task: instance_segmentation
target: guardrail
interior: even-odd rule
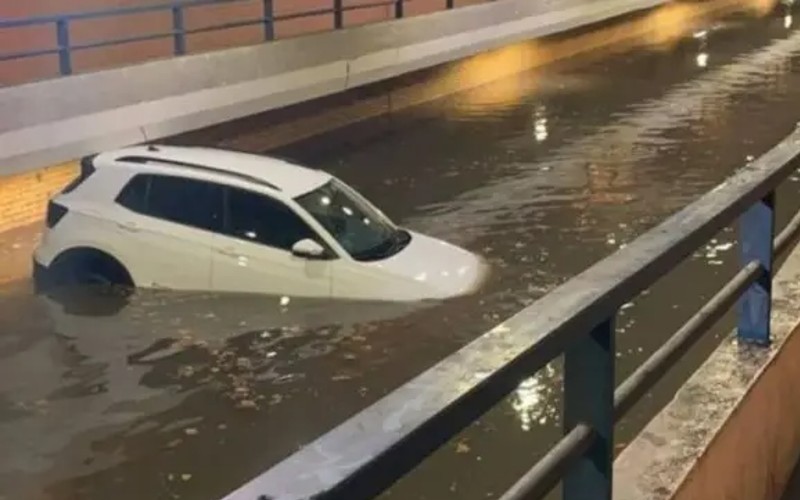
[[[226,500],[361,500],[375,497],[514,390],[518,384],[556,357],[564,354],[564,431],[562,439],[526,474],[500,498],[504,500],[540,499],[562,480],[564,500],[612,500],[613,440],[614,422],[633,406],[714,322],[720,319],[738,299],[738,338],[744,342],[765,346],[770,343],[771,285],[773,258],[788,251],[800,234],[799,212],[774,241],[775,188],[800,166],[800,128],[774,148],[732,176],[721,185],[627,246],[574,278],[226,497]],[[619,308],[642,292],[740,215],[741,269],[631,376],[615,388],[614,372],[615,356],[614,321]]]
[[[265,41],[275,40],[275,22],[310,17],[333,14],[333,29],[340,29],[344,27],[344,16],[346,12],[382,7],[394,7],[394,18],[402,18],[405,14],[405,5],[416,0],[379,0],[349,5],[345,5],[345,0],[330,0],[331,7],[276,15],[274,9],[275,0],[260,0],[262,5],[262,15],[255,18],[216,24],[195,28],[186,28],[184,11],[191,8],[231,4],[254,3],[254,0],[190,0],[179,2],[172,2],[150,5],[118,8],[13,19],[0,19],[0,30],[43,25],[53,25],[55,32],[56,46],[42,49],[8,53],[0,52],[0,62],[58,54],[59,69],[60,75],[69,75],[73,73],[72,56],[75,52],[105,47],[169,38],[173,39],[173,54],[177,56],[187,54],[187,36],[197,34],[251,26],[263,26]],[[95,41],[90,43],[72,44],[70,34],[70,24],[75,21],[121,17],[154,12],[170,12],[172,19],[172,30]],[[446,9],[456,8],[456,0],[444,0]]]

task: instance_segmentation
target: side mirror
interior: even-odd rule
[[[316,260],[324,258],[325,254],[325,249],[320,244],[313,240],[308,238],[299,241],[293,245],[291,250],[293,255],[303,258]]]

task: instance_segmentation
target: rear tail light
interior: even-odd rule
[[[68,212],[67,208],[51,201],[48,205],[47,209],[46,222],[47,228],[52,229]]]

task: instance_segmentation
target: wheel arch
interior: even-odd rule
[[[64,265],[72,259],[79,259],[84,256],[87,257],[92,256],[106,259],[124,271],[130,285],[135,286],[135,278],[129,267],[122,262],[114,253],[104,248],[88,244],[82,244],[73,246],[60,250],[52,259],[48,267],[51,272],[58,272],[60,267]]]

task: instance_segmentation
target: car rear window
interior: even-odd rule
[[[163,220],[206,230],[219,231],[222,225],[223,190],[221,186],[209,182],[174,176],[141,174],[132,178],[117,196],[116,202],[133,211]]]
[[[149,176],[141,175],[137,175],[131,179],[118,195],[116,201],[121,205],[133,211],[141,213],[145,213],[147,191],[149,186]]]
[[[150,184],[147,194],[147,213],[152,216],[178,223],[198,228],[217,231],[222,227],[222,190],[221,186],[208,182],[184,178],[158,175],[151,177]]]

